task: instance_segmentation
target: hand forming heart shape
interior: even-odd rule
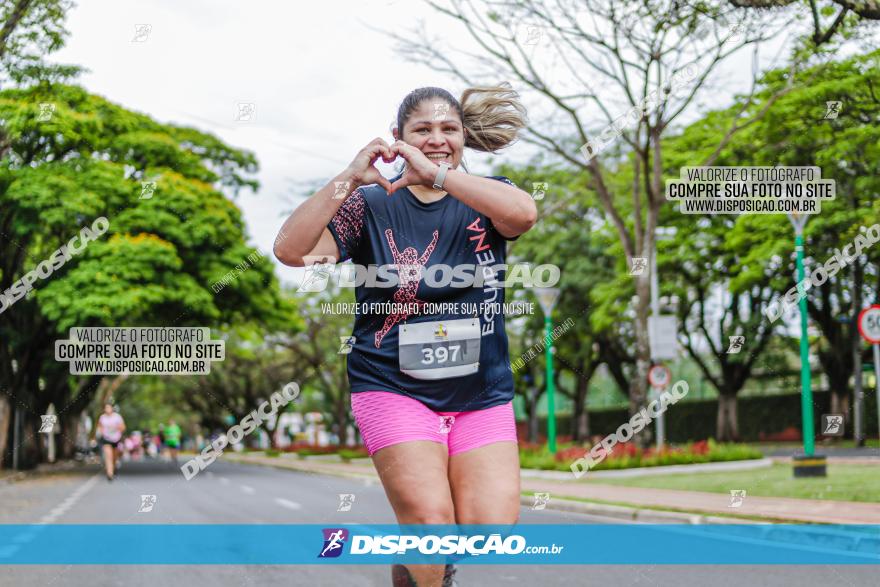
[[[377,184],[382,186],[389,195],[402,188],[412,185],[422,185],[431,187],[439,169],[438,165],[430,160],[422,151],[415,147],[399,140],[389,146],[382,138],[376,138],[361,150],[349,166],[348,170],[358,185]],[[392,163],[400,155],[406,162],[404,175],[392,184],[380,173],[375,164],[380,157],[387,163]]]
[[[389,195],[402,188],[412,185],[422,185],[432,187],[440,166],[430,160],[420,149],[399,140],[391,145],[391,151],[400,156],[407,162],[403,176],[393,183],[388,191]]]

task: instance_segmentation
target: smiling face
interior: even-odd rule
[[[451,164],[453,168],[457,168],[462,158],[465,139],[465,132],[459,114],[451,105],[439,98],[430,98],[422,101],[411,113],[404,125],[402,137],[397,129],[394,130],[394,137],[420,149],[432,162],[439,163],[444,161]]]

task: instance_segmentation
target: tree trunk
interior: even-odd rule
[[[7,437],[11,432],[12,410],[11,405],[6,395],[0,395],[0,469],[4,469],[4,464],[6,452],[6,448],[8,444]]]
[[[58,446],[58,459],[71,459],[75,456],[76,442],[79,432],[80,413],[68,411],[59,418],[60,421],[61,433],[56,439]]]
[[[738,427],[737,398],[735,394],[719,394],[718,401],[718,408],[716,426],[716,437],[718,441],[724,442],[737,441],[739,438]]]
[[[18,450],[18,464],[19,470],[26,470],[35,468],[41,460],[41,440],[39,431],[41,423],[41,418],[32,412],[36,411],[41,412],[41,406],[32,404],[28,406],[20,405],[14,405],[13,416],[16,411],[20,412],[19,446],[13,448]],[[41,396],[39,386],[40,372],[39,374],[40,361],[33,360],[27,368],[23,368],[24,373],[20,387],[23,391],[24,397],[39,400]]]
[[[637,295],[635,329],[637,350],[636,355],[636,367],[634,375],[630,380],[629,395],[629,412],[631,416],[647,405],[647,377],[651,362],[648,329],[648,316],[650,293],[649,279],[646,271],[637,282]],[[644,431],[634,439],[642,449],[647,448],[653,441],[651,427],[646,427]]]
[[[854,387],[853,393],[854,405],[854,422],[852,428],[856,447],[865,447],[865,427],[866,418],[864,396],[862,361],[862,339],[857,327],[857,317],[861,310],[862,302],[863,268],[856,258],[853,264],[853,276],[854,280],[852,314],[850,324],[850,352],[852,356]]]
[[[39,430],[41,419],[35,416],[25,409],[17,408],[21,410],[21,424],[18,464],[19,470],[27,470],[35,468],[39,463],[41,459],[41,447]]]
[[[538,443],[538,435],[539,425],[537,412],[538,394],[537,388],[528,389],[528,441],[532,443]]]
[[[586,403],[586,399],[588,388],[588,382],[583,377],[579,377],[576,384],[574,403],[573,434],[573,440],[578,441],[589,438],[589,421]]]
[[[731,441],[735,442],[739,441],[738,418],[738,407],[736,394],[732,394],[727,397],[728,407],[728,427],[729,437]]]
[[[338,441],[340,446],[347,446],[348,442],[348,394],[342,393],[342,396],[336,406],[336,423],[338,431]]]
[[[716,432],[715,437],[719,442],[723,442],[727,440],[726,417],[726,404],[725,397],[719,393],[716,417]]]

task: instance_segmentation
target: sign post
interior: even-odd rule
[[[665,365],[658,364],[651,367],[648,374],[648,379],[651,386],[654,390],[655,394],[664,390],[668,387],[671,380],[671,372]],[[665,429],[664,414],[661,412],[656,418],[656,445],[658,449],[662,449],[665,443]]]
[[[877,394],[878,426],[880,426],[880,305],[876,304],[862,310],[859,315],[858,322],[858,329],[863,338],[872,344],[873,349],[875,389]]]

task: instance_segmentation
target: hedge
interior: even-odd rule
[[[738,398],[737,405],[740,441],[757,441],[769,435],[778,434],[789,428],[801,429],[801,394],[781,394],[769,396],[755,396]],[[666,439],[671,442],[688,442],[715,437],[718,404],[715,398],[680,402],[669,408],[665,414]],[[626,408],[591,410],[589,414],[589,434],[604,436],[613,432],[623,423],[630,419]],[[877,413],[876,394],[871,390],[865,389],[866,437],[875,437],[877,432]],[[830,413],[830,394],[826,391],[813,391],[814,413],[814,428],[819,439],[821,414]],[[573,432],[571,414],[557,415],[557,431],[559,435],[570,436]],[[852,438],[853,418],[852,405],[845,431],[845,438]],[[546,417],[539,417],[539,431],[542,436],[546,430]],[[525,439],[526,424],[524,420],[518,422],[518,433]]]

